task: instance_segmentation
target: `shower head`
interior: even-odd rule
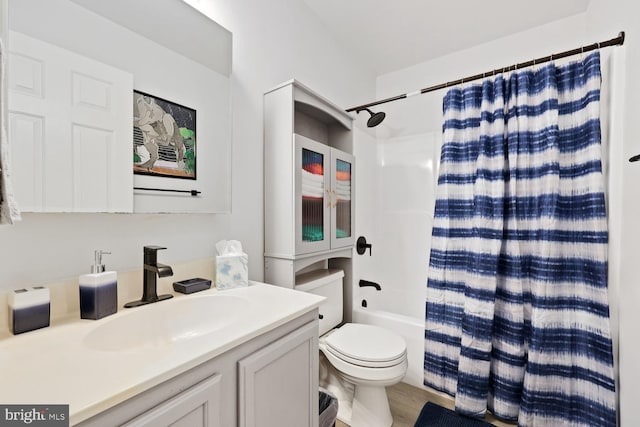
[[[367,127],[374,127],[378,125],[383,121],[386,116],[387,115],[383,112],[379,112],[375,113],[370,110],[371,109],[366,108],[362,108],[362,109],[357,110],[357,113],[361,113],[359,112],[365,110],[372,116],[368,119],[367,123]]]

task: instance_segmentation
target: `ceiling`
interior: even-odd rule
[[[467,48],[586,11],[590,0],[539,0],[533,1],[515,0],[450,0],[446,1],[424,0],[304,0],[338,41],[346,46],[377,75],[405,68],[449,53]]]

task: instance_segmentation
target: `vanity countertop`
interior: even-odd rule
[[[155,386],[262,334],[274,329],[318,307],[323,297],[264,284],[252,282],[249,287],[218,291],[214,289],[189,295],[178,294],[172,299],[132,309],[119,309],[118,313],[96,321],[75,319],[53,326],[0,340],[0,403],[5,404],[69,404],[71,425],[78,423]],[[147,318],[140,310],[149,310],[151,321],[145,323],[149,333],[154,336],[154,320],[171,316],[174,306],[177,313],[183,313],[196,300],[216,296],[231,297],[235,300],[242,300],[241,315],[217,328],[195,328],[192,334],[180,319],[164,321],[162,328],[176,328],[169,339],[151,340],[142,345],[135,342],[128,343],[121,335],[129,336],[130,341],[137,336],[127,329],[130,319],[132,330],[141,329],[138,320]],[[114,326],[116,333],[109,334],[123,346],[110,348],[109,339],[102,340],[100,333]],[[205,324],[208,311],[198,308],[201,324]]]

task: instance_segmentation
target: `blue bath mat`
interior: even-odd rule
[[[430,402],[427,402],[423,407],[414,427],[492,427],[493,425],[483,421],[468,417],[455,413],[455,412]]]

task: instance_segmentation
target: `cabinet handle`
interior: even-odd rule
[[[331,191],[330,189],[326,189],[327,197],[327,203],[326,207],[328,207],[330,208],[332,204],[331,195]]]

